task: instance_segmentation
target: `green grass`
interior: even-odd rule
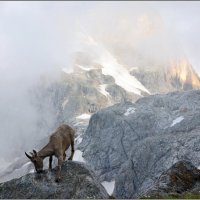
[[[117,199],[112,195],[108,197],[110,198],[108,199]]]
[[[200,199],[200,193],[195,193],[197,194],[193,193],[185,193],[181,194],[174,194],[162,195],[164,196],[157,194],[159,195],[152,195],[139,198],[141,199]]]

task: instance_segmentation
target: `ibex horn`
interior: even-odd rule
[[[35,155],[36,157],[37,155],[37,153],[34,149],[33,152]]]
[[[25,152],[25,154],[29,159],[33,158]]]

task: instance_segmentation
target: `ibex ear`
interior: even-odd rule
[[[36,157],[37,155],[37,153],[34,149],[33,152]]]
[[[31,161],[32,157],[25,152],[25,154]]]

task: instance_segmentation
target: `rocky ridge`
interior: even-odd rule
[[[0,198],[3,199],[89,199],[87,198],[94,199],[108,199],[109,197],[107,193],[103,187],[98,181],[95,176],[93,172],[84,165],[80,163],[76,162],[66,161],[63,166],[61,171],[62,177],[61,182],[57,183],[55,181],[55,169],[52,171],[46,171],[40,174],[35,173],[31,173],[24,176],[18,179],[14,179],[10,181],[0,184]]]

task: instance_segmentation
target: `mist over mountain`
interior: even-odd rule
[[[24,3],[0,2],[0,69],[1,73],[0,86],[1,95],[0,108],[0,119],[1,123],[0,132],[1,172],[20,157],[24,157],[24,152],[37,146],[42,146],[49,134],[61,123],[69,123],[79,130],[79,125],[83,122],[77,122],[77,118],[85,114],[89,116],[101,109],[117,103],[128,101],[134,102],[142,97],[157,93],[166,93],[171,91],[196,89],[200,87],[199,75],[195,72],[199,66],[193,64],[194,57],[188,56],[183,40],[183,36],[178,34],[169,24],[168,18],[162,12],[163,8],[148,4],[131,3],[98,3],[62,2],[43,3],[36,2]],[[191,45],[197,42],[192,40]],[[85,121],[84,128],[88,125]]]

